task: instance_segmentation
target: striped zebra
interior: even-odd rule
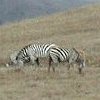
[[[64,62],[62,61],[68,62],[68,71],[70,69],[70,65],[73,65],[75,63],[79,65],[79,69],[78,67],[79,71],[80,74],[82,72],[82,68],[85,67],[85,58],[81,56],[79,52],[74,48],[70,49],[66,49],[57,47],[55,49],[55,47],[50,50],[49,62],[49,66],[48,71],[50,72],[51,63],[54,62],[56,64],[59,62]],[[54,70],[55,72],[55,69]]]
[[[38,66],[39,64],[39,58],[49,57],[49,53],[51,48],[56,47],[56,45],[52,43],[53,44],[46,43],[48,44],[41,44],[37,43],[35,44],[30,44],[21,49],[20,51],[16,52],[14,53],[16,54],[12,54],[14,55],[10,57],[11,61],[11,63],[15,65],[22,66],[26,63],[31,62],[32,64],[37,63]],[[10,64],[7,64],[8,67]]]

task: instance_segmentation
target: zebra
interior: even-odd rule
[[[81,56],[79,52],[74,48],[68,49],[61,48],[59,47],[54,48],[56,47],[52,48],[51,47],[49,59],[49,64],[48,71],[50,72],[51,63],[54,62],[56,64],[60,62],[64,62],[62,61],[68,62],[68,71],[70,69],[70,65],[73,65],[75,63],[79,65],[79,69],[78,67],[80,75],[82,71],[83,66],[84,68],[85,66],[85,58]],[[55,73],[55,68],[53,70]]]
[[[54,47],[58,46],[57,45],[53,43],[47,43],[43,44],[37,43],[34,44],[33,42],[32,44],[30,44],[24,47],[20,50],[14,54],[13,53],[13,58],[11,55],[10,59],[11,57],[11,62],[15,65],[22,66],[26,63],[31,62],[31,63],[33,66],[36,62],[38,66],[39,64],[39,58],[49,57],[49,53],[51,48]],[[7,66],[9,65],[11,64],[7,64]]]

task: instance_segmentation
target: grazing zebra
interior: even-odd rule
[[[15,56],[11,58],[10,56],[12,63],[13,61],[13,64],[20,66],[22,66],[26,63],[31,62],[33,64],[36,62],[39,66],[39,62],[38,58],[49,57],[49,53],[51,48],[56,47],[56,45],[54,44],[42,44],[36,43],[38,44],[30,44],[21,49],[18,53],[14,53],[16,54],[12,56]]]
[[[70,65],[75,63],[79,65],[79,69],[78,67],[79,71],[80,74],[82,72],[82,68],[85,67],[85,60],[75,48],[70,49],[66,49],[57,47],[55,49],[55,47],[50,50],[49,62],[49,66],[48,71],[50,71],[51,63],[52,62],[56,63],[57,64],[59,62],[64,62],[62,61],[68,62],[68,71],[70,69]],[[55,69],[54,70],[55,72]]]

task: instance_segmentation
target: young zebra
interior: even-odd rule
[[[36,62],[39,66],[39,62],[38,58],[49,57],[49,53],[51,48],[53,47],[57,47],[56,46],[55,44],[42,44],[36,43],[38,44],[30,44],[21,49],[16,55],[15,53],[15,56],[11,58],[11,60],[14,65],[22,66],[26,63],[31,62],[33,64]]]
[[[79,65],[79,69],[78,67],[79,71],[80,74],[82,72],[82,68],[85,67],[85,58],[81,56],[79,52],[74,48],[70,49],[66,49],[57,47],[56,48],[52,48],[50,51],[49,62],[49,66],[48,71],[50,71],[51,63],[52,62],[54,62],[56,64],[59,62],[64,62],[62,61],[68,62],[68,71],[70,69],[70,65],[74,64],[75,63]],[[55,69],[54,70],[55,72]]]

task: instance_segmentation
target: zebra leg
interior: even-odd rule
[[[82,70],[83,66],[81,64],[78,69],[79,70],[79,74],[83,73],[82,72]]]
[[[85,58],[83,61],[82,59],[79,67],[79,74],[83,73],[82,72],[82,69],[85,67],[86,63],[85,62]]]
[[[40,65],[39,58],[38,58],[35,60],[38,66]]]
[[[49,57],[49,63],[48,72],[50,72],[51,65],[52,61],[52,59],[53,58]]]
[[[38,69],[37,68],[37,66],[34,66],[34,65],[36,62],[39,67],[39,59],[38,58],[34,56],[30,56],[30,58],[31,62],[35,69],[34,70]]]
[[[55,56],[54,55],[53,56],[51,56],[51,62],[54,62],[54,64],[52,65],[52,70],[53,70],[53,72],[55,72],[55,66],[57,66],[58,63],[59,63],[59,60],[58,57],[56,55]],[[51,63],[50,63],[50,66],[51,66]],[[56,65],[54,66],[54,65]]]
[[[68,61],[68,69],[69,71],[71,65],[72,67],[74,63],[74,60],[71,56]]]
[[[36,62],[37,63],[36,59],[37,61],[37,58],[32,55],[30,55],[30,60],[33,66],[35,64],[35,60]]]
[[[50,72],[51,64],[53,61],[54,63],[54,58],[53,60],[50,56],[49,58],[49,63],[48,72]],[[52,68],[53,72],[55,72],[55,68],[52,64]]]
[[[69,58],[68,63],[68,68],[67,68],[69,71],[72,61],[72,60],[73,59]]]

